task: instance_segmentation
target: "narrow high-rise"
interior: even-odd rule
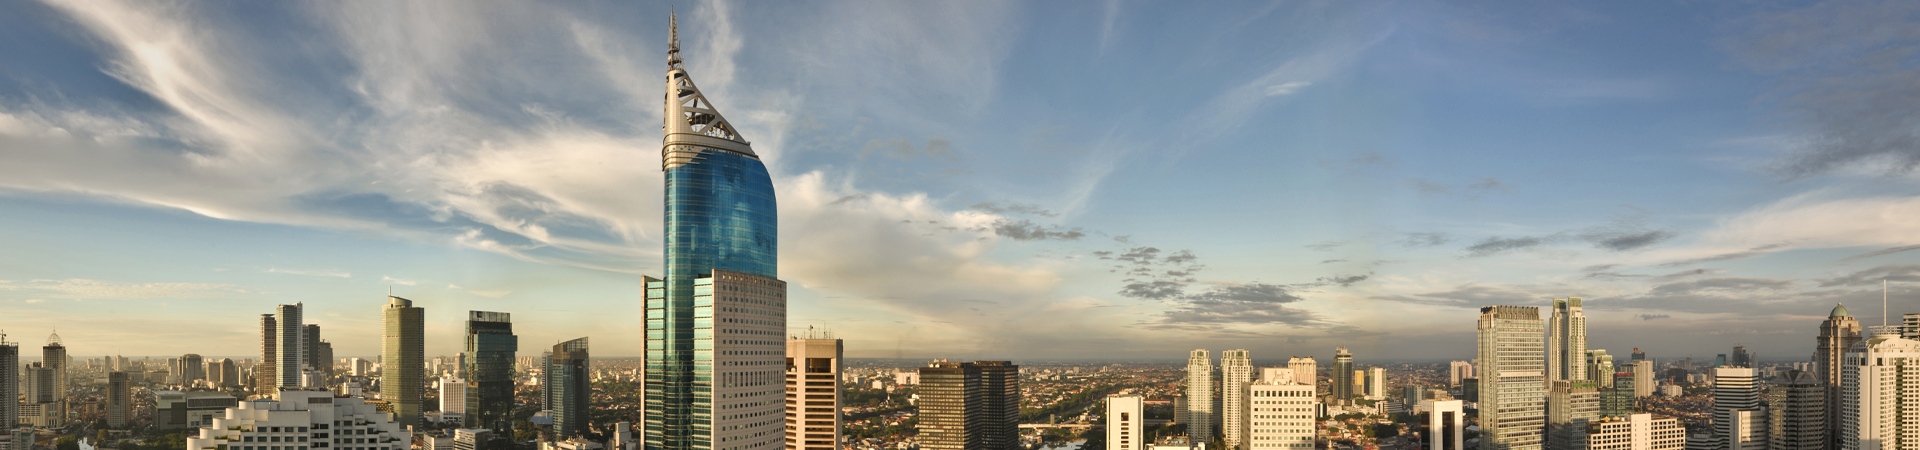
[[[1544,335],[1544,327],[1537,307],[1509,306],[1486,306],[1481,309],[1477,329],[1477,358],[1481,365],[1478,390],[1478,404],[1482,413],[1480,425],[1483,431],[1481,450],[1541,450],[1544,443],[1547,395]]]
[[[305,335],[303,320],[303,302],[290,305],[279,305],[276,310],[277,372],[276,376],[277,386],[283,388],[302,388],[302,376],[305,365],[303,339]]]
[[[556,440],[564,440],[578,436],[588,431],[591,386],[589,378],[589,339],[584,337],[553,345],[546,367],[547,382],[543,384],[549,404],[544,407],[553,413],[553,433]],[[762,418],[762,420],[773,420],[773,418]],[[724,410],[715,414],[725,414]],[[764,402],[771,399],[759,399]]]
[[[1812,373],[1796,370],[1790,370],[1769,380],[1765,400],[1768,417],[1769,450],[1829,450],[1829,438],[1827,416],[1825,408],[1826,386]]]
[[[1603,416],[1603,402],[1602,393],[1594,382],[1555,380],[1549,393],[1547,431],[1547,450],[1585,450],[1588,446],[1588,423]]]
[[[787,303],[785,283],[777,278],[778,228],[776,198],[768,171],[749,143],[693,82],[681,59],[676,19],[671,19],[663,113],[662,169],[665,173],[664,279],[644,277],[646,342],[645,447],[650,450],[770,450],[784,447],[784,423],[778,419],[784,412],[782,385]]]
[[[842,405],[837,386],[843,367],[843,342],[839,339],[809,337],[786,340],[785,402],[786,407],[785,420],[788,432],[785,449],[790,450],[834,450],[839,448],[841,423],[839,415]]]
[[[1354,371],[1353,355],[1344,347],[1337,347],[1332,370],[1332,383],[1331,390],[1333,399],[1329,406],[1351,405],[1355,394],[1354,387],[1358,381],[1354,376]]]
[[[1836,304],[1829,316],[1821,325],[1816,340],[1816,352],[1813,356],[1814,375],[1818,381],[1826,386],[1826,401],[1827,423],[1831,426],[1836,426],[1841,423],[1840,417],[1842,394],[1841,389],[1844,357],[1862,338],[1862,328],[1858,320],[1852,317],[1843,305]],[[1828,437],[1830,449],[1841,448],[1840,433],[1833,433]]]
[[[131,397],[129,373],[122,371],[109,372],[105,404],[107,422],[109,428],[122,429],[127,427],[131,419],[133,399]]]
[[[1596,382],[1602,388],[1613,388],[1613,375],[1616,371],[1613,356],[1608,354],[1605,349],[1591,349],[1587,351],[1586,360],[1588,380]]]
[[[1384,367],[1371,367],[1365,371],[1366,376],[1363,385],[1362,395],[1369,400],[1383,400],[1387,398],[1387,377]]]
[[[1587,335],[1585,318],[1581,298],[1576,297],[1554,299],[1547,344],[1549,381],[1587,381],[1586,347]]]
[[[1146,450],[1149,444],[1146,440],[1144,397],[1137,395],[1115,395],[1106,397],[1106,441],[1108,450]]]
[[[467,321],[463,357],[466,367],[462,367],[467,385],[464,411],[448,411],[465,413],[465,423],[470,427],[510,431],[515,385],[513,362],[517,351],[517,337],[513,333],[510,313],[470,310]]]
[[[1876,327],[1867,329],[1870,336],[1843,355],[1841,366],[1841,392],[1839,422],[1833,429],[1838,436],[1839,450],[1897,450],[1907,448],[1920,441],[1920,426],[1914,425],[1920,418],[1920,391],[1913,388],[1920,377],[1920,341],[1900,338],[1898,327]]]
[[[1658,385],[1658,381],[1655,374],[1654,361],[1642,359],[1634,361],[1633,366],[1634,392],[1636,398],[1645,398],[1651,396]]]
[[[17,399],[21,394],[20,390],[22,382],[19,378],[22,372],[19,363],[19,347],[18,343],[6,341],[4,333],[0,333],[0,435],[7,435],[9,430],[19,423],[19,403]]]
[[[424,383],[424,309],[413,305],[412,301],[404,298],[389,296],[388,301],[383,307],[382,360],[380,397],[392,406],[395,422],[402,427],[420,425],[423,398],[422,391]],[[283,359],[282,365],[294,365]]]
[[[1470,362],[1464,361],[1451,361],[1449,370],[1451,386],[1460,386],[1463,379],[1475,378],[1474,367]]]
[[[1018,425],[1018,407],[1020,400],[1018,384],[1018,367],[1007,361],[951,362],[937,361],[920,370],[918,439],[923,450],[1014,450],[1020,448]]]
[[[1712,422],[1718,450],[1766,450],[1769,443],[1767,410],[1761,396],[1762,386],[1754,369],[1742,367],[1723,367],[1714,369]]]
[[[192,386],[195,381],[208,379],[205,369],[205,358],[198,354],[190,354],[181,355],[179,360],[180,380],[185,385]]]
[[[68,352],[57,332],[50,334],[47,344],[43,347],[42,364],[53,371],[53,400],[46,411],[47,416],[55,418],[51,423],[57,423],[65,418],[68,405],[68,392],[71,386],[71,363]]]
[[[1223,439],[1228,449],[1246,449],[1246,439],[1249,425],[1246,416],[1248,384],[1254,381],[1255,371],[1248,351],[1244,349],[1222,351],[1221,360],[1221,418]]]
[[[1189,362],[1187,366],[1187,386],[1186,390],[1187,406],[1186,416],[1189,421],[1188,432],[1193,442],[1208,442],[1213,438],[1214,424],[1218,422],[1217,410],[1215,406],[1214,389],[1215,379],[1217,371],[1207,350],[1197,349],[1190,352]]]
[[[256,396],[269,397],[277,391],[278,381],[278,373],[276,363],[278,356],[277,338],[278,326],[274,314],[262,314],[260,321],[261,327],[261,346],[262,360],[254,365],[252,381]]]

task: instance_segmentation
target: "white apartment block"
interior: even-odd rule
[[[1920,440],[1920,404],[1920,360],[1920,341],[1900,338],[1899,327],[1868,327],[1871,336],[1847,351],[1841,364],[1841,383],[1839,424],[1835,428],[1841,450],[1897,450],[1912,449]]]
[[[1222,351],[1221,359],[1222,403],[1221,408],[1223,441],[1229,449],[1236,448],[1243,448],[1248,431],[1248,422],[1246,418],[1248,385],[1254,381],[1255,369],[1252,364],[1249,352],[1244,349]]]
[[[1291,380],[1268,378],[1249,384],[1247,388],[1247,407],[1248,435],[1247,450],[1311,450],[1315,448],[1315,420],[1317,398],[1316,387],[1311,383],[1301,383]]]
[[[1106,398],[1106,441],[1108,450],[1146,450],[1149,443],[1145,439],[1145,422],[1144,397],[1135,396],[1110,396]]]
[[[1213,425],[1218,421],[1213,394],[1216,370],[1208,351],[1204,349],[1196,349],[1191,352],[1187,372],[1186,408],[1185,417],[1188,425],[1189,437],[1192,442],[1207,442],[1212,439]]]
[[[1769,442],[1767,434],[1768,422],[1761,396],[1759,379],[1754,369],[1739,367],[1720,367],[1714,369],[1715,379],[1713,394],[1713,419],[1714,434],[1719,443],[1718,450],[1766,450]]]
[[[1681,450],[1687,448],[1687,439],[1686,430],[1677,419],[1643,413],[1619,417],[1610,417],[1588,422],[1587,450]]]
[[[1423,400],[1419,403],[1418,410],[1428,414],[1428,423],[1427,450],[1465,450],[1465,429],[1464,400]]]
[[[224,417],[214,417],[212,425],[200,428],[198,437],[188,437],[186,444],[188,450],[273,450],[319,449],[340,450],[409,450],[412,440],[411,433],[393,422],[390,413],[378,412],[375,406],[355,397],[337,397],[327,390],[282,390],[277,395],[278,400],[257,400],[240,402],[238,406],[226,409]]]

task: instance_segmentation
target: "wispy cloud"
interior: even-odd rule
[[[351,278],[351,272],[336,270],[310,270],[294,269],[270,268],[264,271],[267,273],[296,275],[321,277],[342,278]]]

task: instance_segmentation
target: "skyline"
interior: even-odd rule
[[[1257,361],[1351,348],[1359,361],[1469,359],[1475,309],[1486,305],[1549,306],[1550,298],[1583,297],[1592,349],[1708,358],[1743,343],[1768,360],[1811,359],[1820,322],[1841,301],[1866,325],[1879,322],[1877,280],[1890,280],[1890,313],[1920,312],[1920,184],[1913,112],[1899,104],[1855,100],[1914,95],[1920,73],[1884,68],[1880,47],[1920,47],[1903,33],[1848,39],[1846,29],[1917,30],[1897,19],[1917,7],[1894,2],[1773,3],[1740,9],[1710,5],[1535,5],[1496,10],[1426,2],[1155,4],[890,3],[558,5],[170,5],[1,0],[16,14],[0,18],[0,163],[0,254],[1,328],[18,338],[60,329],[76,355],[254,355],[261,314],[280,304],[303,304],[341,357],[377,354],[386,289],[425,308],[426,355],[458,354],[467,310],[507,312],[530,349],[589,335],[599,356],[640,356],[641,274],[661,274],[662,177],[654,167],[668,7],[679,7],[688,68],[766,163],[779,199],[779,277],[790,284],[789,334],[814,325],[846,340],[846,356],[975,359],[1169,359],[1193,349],[1248,349]]]

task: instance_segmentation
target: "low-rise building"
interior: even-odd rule
[[[326,448],[330,450],[407,450],[411,448],[412,434],[393,421],[390,413],[379,411],[363,399],[352,397],[338,397],[326,390],[285,389],[278,392],[273,400],[262,399],[243,402],[226,409],[223,417],[214,417],[210,425],[202,425],[197,437],[189,437],[185,445],[188,450],[285,450],[311,448]]]
[[[1643,413],[1618,417],[1607,417],[1587,422],[1587,450],[1681,450],[1689,448],[1686,430],[1677,419]]]
[[[238,400],[230,395],[217,392],[185,392],[169,390],[153,391],[155,399],[154,425],[160,429],[198,428],[212,423],[212,418],[223,417],[226,409],[237,406]]]

